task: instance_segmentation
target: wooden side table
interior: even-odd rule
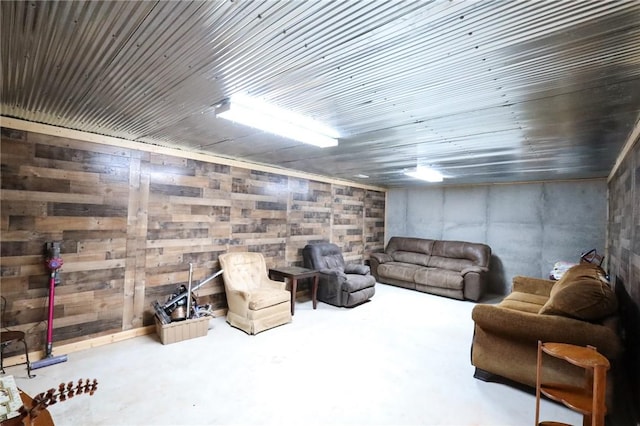
[[[561,343],[543,343],[538,341],[538,351],[536,381],[536,413],[535,424],[542,426],[561,425],[561,423],[553,422],[539,422],[540,395],[541,393],[554,400],[560,402],[571,409],[583,414],[583,426],[604,426],[606,410],[605,398],[606,380],[606,373],[610,366],[608,359],[602,355],[592,346],[585,347]],[[582,388],[561,383],[541,383],[542,359],[543,353],[558,358],[585,369],[585,384]]]
[[[280,279],[284,281],[287,278],[291,279],[291,314],[294,315],[295,307],[295,302],[297,287],[297,281],[301,279],[313,278],[312,295],[313,309],[316,309],[317,305],[318,273],[317,271],[300,267],[293,266],[287,267],[273,268],[269,269],[269,277],[274,280]]]

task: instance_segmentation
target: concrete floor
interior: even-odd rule
[[[99,388],[94,396],[82,395],[49,408],[57,425],[236,425],[240,424],[293,425],[533,425],[535,412],[534,395],[501,384],[487,383],[474,379],[469,357],[473,326],[470,314],[474,304],[379,284],[371,302],[352,309],[338,308],[322,303],[313,311],[310,301],[297,302],[293,323],[252,336],[229,326],[223,317],[212,319],[208,336],[163,346],[155,334],[70,354],[67,362],[36,370],[37,378],[27,379],[24,366],[9,367],[6,372],[14,376],[19,387],[31,394],[80,378],[98,378]],[[557,404],[543,400],[541,419],[581,425],[581,416]]]

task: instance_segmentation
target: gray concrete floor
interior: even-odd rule
[[[144,336],[106,346],[69,354],[67,362],[36,370],[37,378],[27,379],[24,366],[9,367],[6,372],[14,376],[19,387],[31,394],[80,378],[98,378],[100,388],[94,396],[82,395],[49,408],[57,425],[308,425],[533,425],[535,412],[534,395],[501,384],[487,383],[474,379],[469,357],[473,326],[470,314],[474,304],[379,284],[372,301],[352,309],[338,308],[322,303],[314,311],[309,300],[297,302],[293,323],[252,336],[229,326],[223,317],[212,319],[208,336],[163,346],[155,335]],[[543,400],[541,419],[581,425],[581,416],[557,404]]]

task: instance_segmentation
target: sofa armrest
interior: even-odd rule
[[[392,256],[388,254],[384,253],[371,253],[370,255],[370,259],[373,259],[379,263],[391,262],[394,260]]]
[[[473,266],[462,269],[461,274],[463,276],[471,272],[480,273],[484,273],[488,272],[489,269],[486,267],[476,266]]]
[[[368,275],[370,274],[370,270],[369,266],[360,264],[346,264],[344,268],[344,272],[350,274]]]
[[[523,276],[515,276],[512,281],[512,291],[514,291],[532,294],[549,297],[551,289],[556,281],[549,280]]]
[[[620,340],[615,331],[606,326],[555,315],[543,315],[519,311],[494,305],[476,305],[472,311],[472,318],[476,325],[487,332],[523,341],[528,341],[534,344],[539,340],[545,342],[555,342],[572,344],[580,346],[592,345],[601,353],[609,359],[613,359],[620,355],[622,348]]]

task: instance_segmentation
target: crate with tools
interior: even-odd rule
[[[193,292],[222,274],[221,270],[193,287],[192,282],[193,266],[190,262],[188,285],[181,285],[168,299],[163,305],[156,301],[152,303],[155,313],[155,319],[156,331],[160,339],[163,344],[169,344],[193,338],[206,336],[209,328],[209,319],[214,316],[210,305],[199,305]]]

